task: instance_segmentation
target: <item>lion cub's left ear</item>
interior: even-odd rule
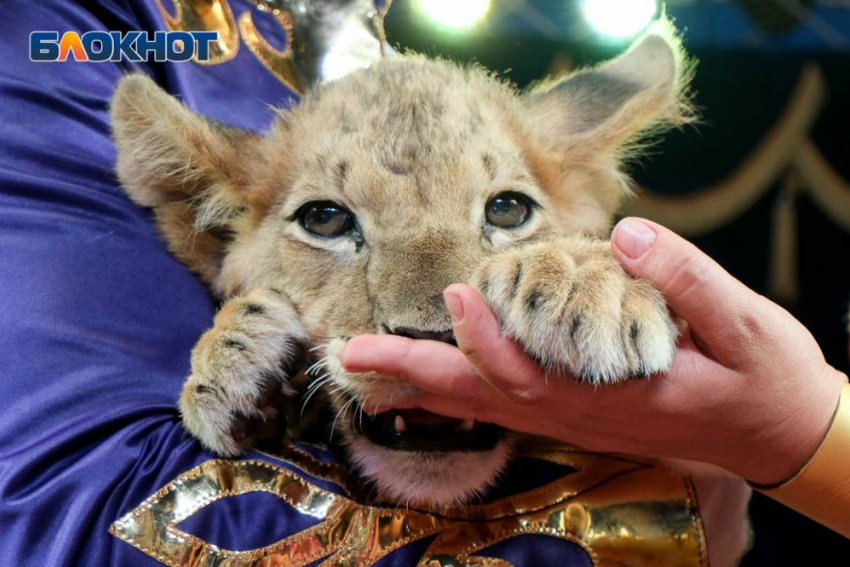
[[[524,102],[532,130],[545,147],[565,157],[568,152],[575,160],[577,152],[592,156],[601,151],[618,149],[648,129],[665,125],[679,125],[693,119],[686,93],[691,73],[679,40],[671,24],[663,21],[658,23],[622,55],[597,67],[570,75],[560,80],[542,85],[526,95]]]
[[[111,105],[113,133],[118,152],[117,173],[127,194],[139,205],[153,209],[159,227],[172,253],[214,287],[230,241],[257,209],[258,196],[251,183],[251,156],[255,155],[262,138],[258,135],[213,122],[194,113],[143,74],[125,76],[118,86]]]

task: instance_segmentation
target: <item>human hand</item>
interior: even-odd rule
[[[545,374],[513,341],[501,336],[499,325],[481,296],[469,286],[454,284],[444,291],[459,349],[443,343],[383,335],[354,337],[342,353],[341,362],[348,371],[374,371],[408,381],[423,391],[400,407],[418,407],[440,414],[495,423],[516,430],[558,438],[591,450],[688,459],[719,465],[758,484],[774,484],[791,476],[805,464],[825,435],[846,377],[826,363],[812,335],[785,310],[744,286],[691,244],[656,223],[627,218],[613,230],[612,251],[630,275],[647,279],[663,292],[673,312],[683,320],[682,333],[670,373],[600,388]]]

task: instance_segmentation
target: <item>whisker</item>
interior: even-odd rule
[[[326,381],[332,377],[331,373],[329,372],[318,377],[313,380],[308,387],[308,391],[321,387]]]
[[[354,398],[351,398],[343,407],[342,414],[342,418],[345,419],[348,411],[352,406],[354,402]]]
[[[326,361],[323,357],[311,365],[306,371],[307,375],[312,375],[316,373],[321,367],[323,367]]]
[[[337,414],[332,424],[329,441],[332,441],[333,437],[333,434],[336,429],[336,425],[341,416],[344,419],[345,414],[350,406],[354,402],[354,398],[352,398],[347,402],[345,403],[341,409]]]
[[[303,414],[309,402],[321,388],[321,387],[332,379],[332,376],[326,375],[316,380],[308,389],[308,393],[303,401],[301,406],[300,417],[303,417]]]
[[[364,406],[368,406],[369,400],[371,396],[366,396],[366,397],[362,403],[360,404],[358,408],[359,412],[359,426],[362,431],[363,426]]]
[[[311,381],[310,385],[308,386],[307,391],[309,392],[322,386],[327,380],[331,376],[329,372],[318,377]]]

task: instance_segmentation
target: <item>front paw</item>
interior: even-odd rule
[[[483,295],[502,324],[504,332],[519,342],[530,355],[549,371],[569,373],[578,378],[595,384],[612,382],[668,370],[672,362],[677,334],[662,295],[646,281],[630,278],[611,253],[608,242],[581,238],[563,238],[516,248],[500,253],[485,263],[475,274],[472,283]]]
[[[288,381],[304,362],[304,333],[293,308],[281,294],[273,290],[258,290],[226,303],[216,316],[214,327],[204,334],[192,352],[192,373],[185,383],[180,399],[180,409],[185,428],[207,448],[222,455],[231,456],[241,453],[259,439],[282,433],[286,421],[281,409],[281,398],[294,393]]]

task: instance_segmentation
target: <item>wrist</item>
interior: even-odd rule
[[[828,434],[833,423],[842,394],[842,390],[847,383],[847,377],[830,366],[826,366],[819,380],[813,380],[820,386],[815,392],[807,396],[801,394],[800,399],[805,400],[796,411],[780,416],[780,425],[769,435],[760,432],[753,436],[756,445],[744,453],[745,470],[739,472],[753,487],[763,489],[780,486],[797,477],[818,451]]]
[[[847,450],[850,445],[850,385],[844,384],[840,400],[829,429],[827,435],[815,453],[800,471],[787,481],[776,487],[755,487],[770,497],[830,528],[845,536],[850,538],[850,478],[847,473],[850,468],[850,455]]]

